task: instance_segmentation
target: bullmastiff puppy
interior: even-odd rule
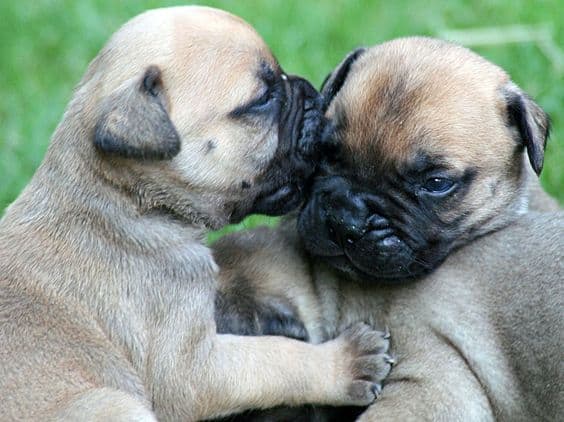
[[[374,399],[382,379],[390,369],[385,335],[362,324],[351,327],[335,340],[318,346],[279,337],[246,337],[217,334],[214,316],[217,265],[204,241],[206,229],[237,221],[252,211],[280,215],[298,204],[317,148],[314,143],[321,119],[319,94],[303,79],[286,76],[258,34],[240,19],[223,12],[205,8],[186,7],[151,11],[134,18],[116,33],[90,65],[73,96],[42,163],[28,186],[6,212],[0,225],[0,420],[11,420],[197,420],[256,407],[308,403],[368,405]]]
[[[328,79],[323,89],[332,125],[324,132],[342,147],[326,159],[315,178],[308,200],[296,218],[286,220],[276,229],[261,228],[224,237],[214,245],[214,253],[221,270],[222,285],[216,315],[220,332],[281,334],[317,343],[334,337],[343,328],[358,320],[389,327],[396,363],[379,400],[360,416],[360,420],[381,421],[426,420],[430,421],[561,420],[564,415],[562,351],[563,341],[564,218],[555,202],[540,189],[535,174],[541,172],[549,120],[539,106],[513,83],[503,70],[466,49],[446,42],[424,38],[405,38],[351,53]],[[313,411],[309,415],[322,420],[322,413]],[[270,420],[284,420],[272,412]]]

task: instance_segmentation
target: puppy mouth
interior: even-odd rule
[[[414,279],[406,275],[405,272],[389,272],[379,271],[375,274],[373,271],[362,269],[355,265],[346,253],[343,254],[338,256],[324,257],[317,257],[323,261],[323,262],[336,270],[357,281],[369,282],[378,280],[377,281],[382,284],[395,284],[407,282]]]
[[[312,257],[345,274],[354,280],[387,284],[397,284],[407,282],[427,274],[435,268],[422,260],[416,251],[410,247],[399,232],[390,226],[373,228],[367,227],[359,231],[356,237],[353,233],[355,224],[341,223],[340,230],[332,228],[327,215],[327,209],[315,199],[311,199],[302,209],[298,218],[298,230],[305,248]],[[350,237],[344,233],[351,233]]]
[[[383,284],[394,284],[408,282],[428,272],[415,262],[409,263],[397,263],[393,268],[388,268],[364,265],[361,259],[356,255],[356,251],[350,249],[343,245],[333,244],[340,251],[338,252],[331,248],[332,252],[328,253],[314,254],[314,256],[333,268],[358,281],[367,281],[371,282],[376,281]],[[377,251],[370,254],[375,258],[379,255]]]

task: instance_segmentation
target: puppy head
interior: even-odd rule
[[[504,71],[477,55],[461,47],[441,41],[423,38],[407,38],[389,42],[348,57],[329,78],[322,92],[333,96],[327,111],[333,127],[328,136],[334,137],[341,147],[338,159],[328,162],[314,184],[312,197],[301,212],[298,225],[307,249],[314,255],[325,259],[332,265],[361,279],[399,281],[419,276],[436,268],[454,248],[464,244],[476,237],[505,225],[526,209],[524,179],[529,164],[537,174],[541,171],[548,126],[547,115],[509,79]],[[341,71],[345,65],[349,69],[345,78]]]
[[[110,181],[132,195],[142,208],[149,210],[163,210],[191,223],[199,223],[216,228],[226,223],[237,221],[252,212],[275,214],[285,213],[299,204],[304,182],[314,169],[310,162],[321,117],[321,101],[318,92],[305,80],[285,75],[260,36],[242,20],[222,11],[200,7],[179,7],[149,11],[126,23],[111,39],[91,65],[77,90],[69,118],[81,121],[87,132],[89,145],[80,147],[92,150],[104,174]]]

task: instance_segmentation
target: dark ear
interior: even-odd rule
[[[321,88],[321,93],[324,99],[324,107],[323,111],[327,111],[326,110],[333,99],[343,85],[352,65],[367,49],[361,47],[356,49],[348,54],[342,62],[337,67],[337,68],[328,75],[323,82]]]
[[[128,158],[156,160],[170,159],[180,151],[180,139],[168,115],[163,98],[161,72],[157,66],[150,66],[139,79],[104,100],[100,117],[95,126],[94,145],[102,153]]]
[[[550,123],[548,115],[526,94],[521,91],[522,90],[513,83],[509,83],[503,88],[507,104],[507,109],[509,120],[509,124],[515,127],[519,135],[519,140],[526,148],[531,165],[538,176],[543,168],[544,154],[547,140],[549,135]]]

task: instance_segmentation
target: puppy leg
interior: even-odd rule
[[[279,291],[273,292],[265,291],[265,283],[254,289],[244,288],[250,283],[259,283],[254,279],[238,277],[234,280],[230,280],[228,287],[218,293],[215,304],[215,318],[218,333],[252,336],[281,336],[303,341],[308,341],[310,336],[299,316],[297,308],[288,297],[282,297]],[[264,410],[250,410],[238,415],[230,415],[220,421],[226,422],[266,422],[281,421],[312,422],[354,420],[348,413],[342,418],[342,408],[308,405],[297,407],[280,407]],[[358,416],[362,411],[363,407],[353,407],[348,409]],[[261,292],[260,299],[255,294],[256,290]],[[248,280],[240,287],[240,280]]]
[[[148,422],[156,422],[157,420],[152,411],[144,404],[129,394],[121,391],[108,388],[93,388],[74,397],[50,416],[46,416],[46,420],[60,421],[109,422],[125,421]]]
[[[380,385],[391,369],[387,352],[389,341],[382,333],[374,331],[364,324],[358,324],[347,330],[338,338],[323,344],[315,345],[278,337],[247,337],[228,335],[218,335],[205,347],[199,348],[195,360],[163,358],[159,363],[155,362],[155,387],[152,388],[159,418],[196,420],[221,416],[255,408],[268,408],[284,404],[299,405],[310,403],[340,405],[365,405],[372,402],[380,390]]]

